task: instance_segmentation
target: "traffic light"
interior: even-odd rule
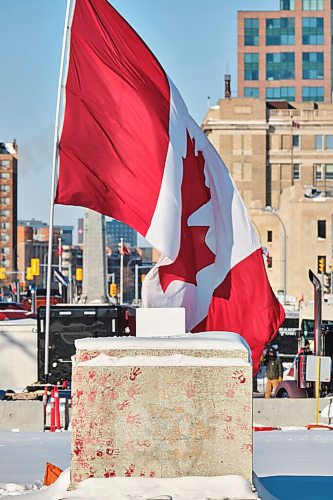
[[[326,273],[324,278],[324,292],[328,294],[332,293],[331,292],[331,275],[330,273]]]
[[[26,270],[26,280],[28,280],[29,281],[34,279],[34,276],[32,272],[32,268],[31,267],[27,267]]]
[[[116,297],[118,292],[118,289],[117,284],[113,283],[111,283],[110,286],[110,296],[112,297]]]
[[[320,274],[324,274],[325,272],[326,265],[326,261],[325,257],[320,257],[318,260],[318,273]]]
[[[31,261],[31,271],[34,277],[35,276],[39,276],[40,274],[40,259],[38,258],[32,258]]]
[[[83,269],[81,268],[76,268],[75,277],[76,281],[82,281],[83,277]]]
[[[6,278],[6,271],[4,267],[0,267],[0,280],[5,280]]]

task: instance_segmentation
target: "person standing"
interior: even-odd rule
[[[276,388],[283,378],[283,368],[281,360],[277,354],[277,351],[273,347],[269,347],[267,351],[264,363],[266,366],[266,372],[267,380],[265,394],[265,398],[270,398],[272,393]]]

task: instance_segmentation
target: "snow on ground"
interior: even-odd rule
[[[288,429],[283,431],[254,432],[254,470],[268,494],[262,496],[263,500],[275,498],[283,500],[313,499],[328,500],[333,498],[333,432],[325,430]],[[70,432],[50,433],[22,433],[0,432],[0,494],[1,500],[39,488],[44,475],[45,465],[47,461],[66,469],[70,464]],[[202,487],[202,481],[186,477],[183,483],[172,480],[165,484],[148,482],[148,486],[140,483],[138,487],[136,478],[125,478],[113,483],[112,494],[110,490],[110,482],[114,479],[98,480],[87,480],[77,491],[65,492],[69,481],[69,471],[65,471],[53,486],[25,495],[25,500],[57,500],[61,498],[111,498],[115,500],[123,498],[128,500],[138,498],[145,500],[161,493],[172,496],[173,500],[188,500],[192,498],[204,498],[196,496],[198,489]],[[210,492],[210,498],[219,498],[216,494],[216,487],[221,495],[230,497],[230,487],[237,492],[236,498],[250,498],[251,493],[239,477],[229,476],[224,483],[220,478],[217,485],[212,483],[205,485],[207,494]],[[134,496],[128,493],[135,490],[138,493]],[[124,481],[126,484],[127,494],[124,493]],[[143,489],[137,489],[141,485]]]

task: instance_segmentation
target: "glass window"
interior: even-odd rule
[[[318,150],[322,150],[323,148],[323,135],[315,135],[315,149]]]
[[[257,87],[245,87],[244,90],[244,97],[250,97],[259,98],[259,88]]]
[[[280,53],[266,53],[266,80],[286,80],[295,78],[295,57],[294,52],[284,52]]]
[[[9,217],[10,215],[10,211],[8,210],[0,210],[0,216],[5,217]]]
[[[326,220],[318,220],[317,223],[317,237],[320,238],[326,239]]]
[[[6,222],[1,222],[0,224],[0,228],[3,229],[10,229],[10,223]]]
[[[280,10],[285,10],[289,11],[291,10],[295,10],[295,0],[280,0]]]
[[[259,22],[258,18],[245,18],[244,21],[244,45],[249,46],[255,46],[259,45]]]
[[[302,20],[302,41],[304,45],[322,45],[324,42],[324,21],[322,17],[304,17]]]
[[[333,180],[333,164],[326,164],[325,167],[325,180]]]
[[[323,52],[304,52],[302,56],[303,62],[302,71],[303,79],[324,79],[324,56]]]
[[[269,100],[281,100],[294,101],[295,99],[295,87],[269,87],[271,88],[266,88],[266,99]]]
[[[10,160],[0,160],[0,166],[5,167],[9,167],[10,165]]]
[[[10,203],[10,198],[8,197],[0,197],[0,204],[9,205]]]
[[[0,185],[0,191],[5,192],[9,192],[10,190],[10,186],[8,185]]]
[[[294,149],[300,149],[300,136],[298,135],[293,135],[292,138],[292,145]]]
[[[302,100],[305,101],[324,101],[324,87],[303,87],[302,90]]]
[[[298,164],[294,164],[293,167],[293,179],[295,180],[299,180],[300,178],[300,165]]]
[[[247,80],[258,80],[259,76],[259,57],[258,53],[245,53],[244,56],[244,79]]]
[[[329,150],[333,150],[333,135],[326,135],[326,149]]]
[[[315,179],[318,180],[322,180],[323,178],[323,169],[321,164],[315,164]]]
[[[266,19],[266,45],[270,46],[275,45],[291,45],[295,43],[295,25],[293,16],[286,18],[270,18]]]
[[[324,0],[303,0],[302,2],[302,6],[303,10],[307,10],[311,11],[318,10],[324,10]]]
[[[10,178],[10,173],[8,173],[0,172],[0,179],[5,179],[9,180]]]
[[[9,235],[1,234],[0,237],[0,241],[3,241],[8,242],[10,240],[10,236]]]

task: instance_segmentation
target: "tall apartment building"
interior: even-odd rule
[[[12,272],[16,270],[17,262],[17,170],[18,148],[15,140],[12,142],[0,143],[0,267],[5,268],[7,272]]]
[[[307,101],[332,101],[332,14],[333,4],[332,0],[280,0],[280,11],[244,11],[238,12],[238,97],[252,97],[270,100]]]
[[[308,278],[308,269],[319,272],[319,261],[324,258],[324,285],[329,275],[332,255],[333,231],[333,103],[275,103],[253,98],[232,98],[221,100],[210,109],[204,120],[202,128],[223,158],[243,198],[262,244],[268,250],[270,258],[267,262],[268,277],[275,292],[295,301],[302,296],[308,299],[313,299],[313,289]]]

